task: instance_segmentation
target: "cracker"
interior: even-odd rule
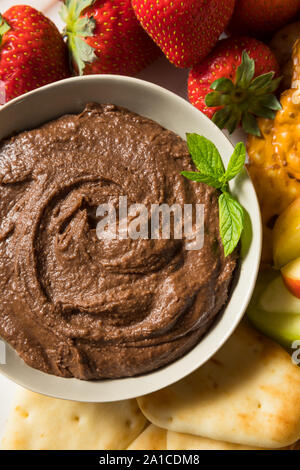
[[[288,353],[277,344],[263,336],[246,324],[241,324],[229,340],[211,360],[188,377],[162,390],[140,398],[138,402],[145,416],[155,425],[173,431],[201,436],[219,441],[228,442],[253,447],[278,448],[290,445],[300,439],[300,369],[293,364]]]
[[[118,402],[98,404],[73,402],[50,398],[20,388],[16,396],[14,404],[6,425],[2,445],[3,450],[92,450],[125,449],[141,432],[146,424],[146,420],[138,408],[136,400],[127,400]]]
[[[174,432],[172,431],[167,431],[167,449],[170,450],[263,450],[257,447],[252,447],[218,441],[188,434]]]
[[[167,431],[154,425],[150,424],[137,438],[128,448],[128,450],[166,450],[166,439]]]

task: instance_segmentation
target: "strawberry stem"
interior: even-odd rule
[[[231,133],[235,130],[240,123],[246,132],[260,137],[261,133],[256,121],[256,117],[262,117],[270,119],[274,119],[276,112],[282,108],[273,92],[278,88],[281,78],[274,79],[274,72],[267,73],[254,78],[255,72],[255,61],[249,57],[246,51],[243,51],[241,64],[237,69],[234,83],[228,78],[220,78],[214,81],[210,87],[213,91],[206,95],[205,102],[208,107],[221,107],[221,110],[216,111],[212,119],[215,124],[221,129],[226,128]]]

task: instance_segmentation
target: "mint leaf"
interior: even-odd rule
[[[243,228],[244,222],[244,211],[242,207],[228,192],[225,192],[219,196],[219,219],[220,233],[224,248],[225,257],[232,253],[237,245],[240,239]]]
[[[187,145],[193,161],[197,169],[202,173],[208,176],[212,176],[213,178],[217,179],[222,176],[225,172],[224,166],[220,155],[218,150],[214,144],[209,140],[204,137],[194,133],[187,133]]]
[[[226,183],[231,180],[240,173],[244,166],[246,157],[246,151],[244,143],[241,142],[236,145],[233,153],[231,157],[226,171],[223,177],[225,183]]]
[[[222,183],[217,179],[208,175],[205,175],[199,172],[186,171],[182,171],[184,172],[181,172],[181,175],[192,181],[204,183],[217,189],[221,189]]]
[[[241,142],[236,145],[233,153],[230,159],[227,170],[225,171],[221,157],[217,149],[212,142],[202,136],[195,134],[187,134],[187,140],[192,159],[199,172],[191,171],[182,171],[181,175],[192,181],[204,183],[221,191],[222,193],[219,197],[219,206],[220,234],[224,248],[225,257],[232,253],[237,245],[240,239],[244,224],[244,211],[242,207],[235,198],[228,193],[229,189],[228,182],[236,176],[243,168],[245,162],[246,154],[245,145]]]

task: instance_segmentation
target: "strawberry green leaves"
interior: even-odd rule
[[[226,128],[231,134],[240,123],[246,132],[257,136],[262,136],[255,117],[262,117],[270,119],[274,119],[276,112],[281,109],[281,105],[273,93],[278,88],[281,78],[274,79],[274,72],[269,72],[254,78],[255,72],[255,61],[249,57],[246,51],[243,51],[241,64],[237,69],[234,83],[228,78],[220,78],[214,81],[211,86],[212,92],[207,94],[205,100],[206,107],[222,107],[213,114],[212,121],[220,128]]]
[[[82,38],[94,36],[93,35],[95,28],[95,21],[93,18],[81,17],[80,16],[84,9],[92,5],[96,0],[67,0],[65,4],[63,4],[60,13],[61,18],[66,24],[65,33],[68,39],[68,46],[72,54],[73,59],[78,69],[79,74],[82,76],[86,63],[92,63],[96,58],[94,48],[87,44]]]
[[[0,44],[1,46],[3,35],[11,29],[7,22],[6,22],[1,14],[0,15]]]
[[[220,233],[224,249],[225,257],[233,252],[239,241],[243,230],[244,222],[244,211],[242,207],[238,202],[229,192],[228,182],[237,176],[242,170],[244,166],[246,155],[245,145],[242,142],[237,144],[231,157],[226,170],[226,172],[219,152],[215,145],[209,140],[204,137],[197,134],[187,134],[187,144],[193,161],[196,167],[200,171],[186,171],[180,172],[183,176],[192,181],[204,183],[217,189],[221,190],[222,194],[219,197],[219,219]]]

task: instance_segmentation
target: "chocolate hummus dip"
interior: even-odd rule
[[[27,364],[42,371],[59,376],[83,379],[117,378],[150,372],[179,358],[199,341],[226,302],[237,255],[225,258],[218,228],[218,206],[216,190],[203,184],[189,182],[179,171],[193,169],[185,141],[153,121],[113,105],[88,104],[81,114],[64,116],[37,129],[21,133],[0,144],[0,291],[1,297],[0,336],[9,342]],[[159,204],[192,204],[201,203],[205,205],[205,226],[204,247],[199,250],[185,250],[186,239],[126,239],[98,240],[96,233],[97,220],[96,209],[100,204],[111,202],[117,205],[120,196],[127,196],[128,203]]]

